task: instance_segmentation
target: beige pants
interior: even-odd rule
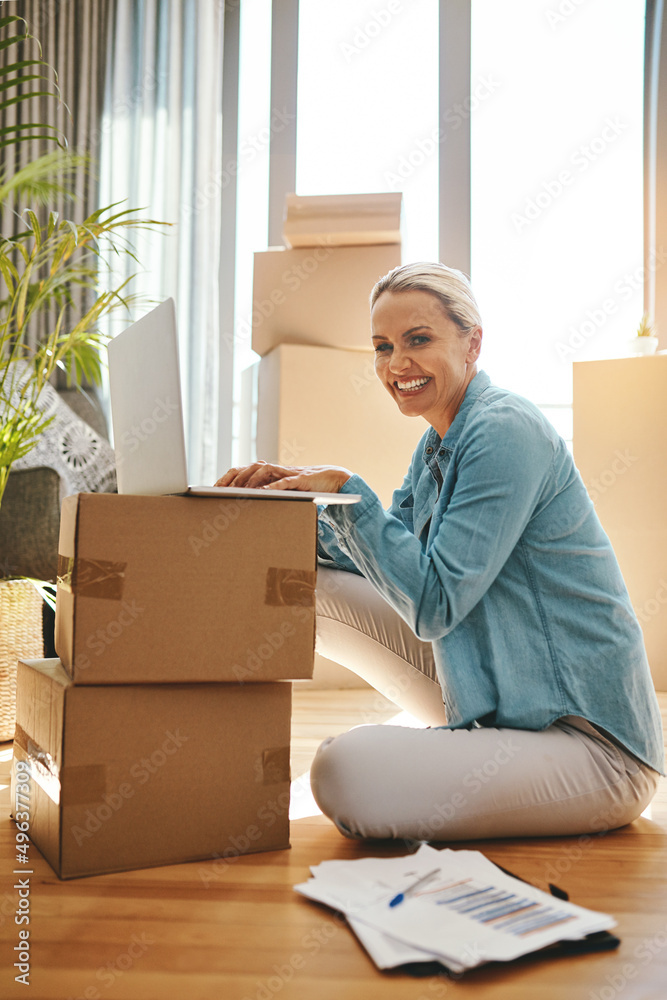
[[[512,729],[476,728],[469,730],[417,729],[395,726],[362,726],[321,744],[311,770],[311,785],[318,805],[346,836],[416,840],[453,840],[529,836],[555,836],[596,833],[622,826],[638,817],[654,795],[660,775],[581,718],[569,715],[541,732]],[[421,642],[363,577],[320,567],[318,574],[318,651],[357,673],[402,708],[431,726],[443,726],[445,717],[430,644]]]

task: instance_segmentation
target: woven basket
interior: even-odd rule
[[[42,599],[31,582],[24,580],[0,580],[0,741],[12,740],[14,736],[15,720],[17,663],[20,658],[34,659],[43,657]]]

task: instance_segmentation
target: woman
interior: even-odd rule
[[[310,772],[314,796],[324,811],[347,836],[454,840],[491,837],[582,834],[619,827],[637,818],[652,798],[664,763],[660,717],[638,624],[615,557],[566,446],[535,406],[513,393],[496,388],[477,366],[483,326],[466,276],[441,264],[411,264],[394,269],[377,283],[371,295],[371,320],[377,375],[404,414],[424,417],[431,426],[417,446],[407,475],[387,512],[361,477],[337,467],[287,469],[263,463],[229,471],[218,484],[361,493],[360,503],[320,509],[317,649],[369,678],[381,690],[390,682],[396,700],[434,728],[363,726],[323,743]]]

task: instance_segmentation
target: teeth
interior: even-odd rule
[[[430,379],[427,377],[424,378],[411,380],[412,381],[403,382],[397,381],[397,387],[401,390],[408,390],[418,388],[426,384]]]

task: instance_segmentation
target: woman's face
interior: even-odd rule
[[[476,373],[476,361],[481,347],[482,331],[478,326],[463,337],[459,328],[447,315],[436,296],[420,290],[396,292],[384,291],[376,300],[371,313],[372,338],[375,351],[375,372],[406,416],[424,416],[442,438],[450,426],[462,402],[468,385]]]

